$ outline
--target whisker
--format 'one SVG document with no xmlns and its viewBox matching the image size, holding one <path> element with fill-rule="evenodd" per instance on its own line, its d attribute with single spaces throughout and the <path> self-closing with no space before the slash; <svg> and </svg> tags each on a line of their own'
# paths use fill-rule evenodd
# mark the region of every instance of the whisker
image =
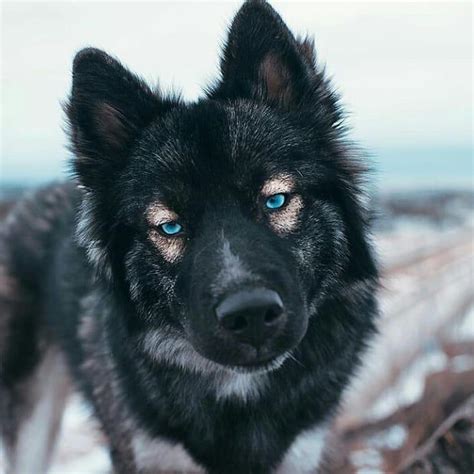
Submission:
<svg viewBox="0 0 474 474">
<path fill-rule="evenodd" d="M 288 355 L 288 357 L 294 361 L 302 367 L 306 369 L 306 366 L 300 361 L 295 357 L 293 353 L 289 352 Z"/>
</svg>

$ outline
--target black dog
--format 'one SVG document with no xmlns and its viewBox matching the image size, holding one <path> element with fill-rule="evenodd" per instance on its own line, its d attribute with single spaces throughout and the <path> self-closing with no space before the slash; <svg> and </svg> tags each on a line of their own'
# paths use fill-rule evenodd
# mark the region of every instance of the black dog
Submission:
<svg viewBox="0 0 474 474">
<path fill-rule="evenodd" d="M 76 181 L 45 189 L 20 202 L 4 223 L 0 243 L 0 292 L 1 422 L 12 473 L 45 471 L 67 392 L 67 378 L 72 379 L 89 400 L 109 442 L 113 466 L 118 473 L 203 470 L 216 473 L 314 472 L 319 464 L 326 430 L 375 325 L 377 273 L 367 236 L 368 220 L 360 189 L 366 170 L 346 138 L 338 99 L 316 62 L 311 40 L 296 40 L 273 9 L 263 1 L 248 1 L 235 16 L 223 54 L 220 78 L 200 101 L 190 104 L 152 91 L 142 81 L 101 50 L 83 49 L 74 60 L 72 92 L 67 107 Z"/>
</svg>

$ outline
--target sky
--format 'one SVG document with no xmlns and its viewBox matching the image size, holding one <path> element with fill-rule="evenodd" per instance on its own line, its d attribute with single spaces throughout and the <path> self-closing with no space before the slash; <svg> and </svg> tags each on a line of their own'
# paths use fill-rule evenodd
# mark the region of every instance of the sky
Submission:
<svg viewBox="0 0 474 474">
<path fill-rule="evenodd" d="M 378 187 L 436 187 L 460 185 L 473 186 L 472 125 L 472 9 L 470 2 L 373 2 L 302 2 L 272 2 L 294 33 L 314 35 L 319 61 L 326 66 L 349 112 L 349 122 L 353 127 L 352 137 L 360 142 L 374 161 Z M 70 90 L 72 58 L 77 51 L 86 46 L 99 47 L 116 56 L 131 69 L 153 84 L 158 82 L 165 89 L 181 90 L 185 98 L 192 100 L 200 96 L 202 88 L 217 75 L 219 51 L 230 20 L 241 2 L 110 2 L 1 2 L 1 140 L 0 181 L 42 182 L 65 175 L 69 154 L 63 129 L 64 115 L 60 106 Z"/>
</svg>

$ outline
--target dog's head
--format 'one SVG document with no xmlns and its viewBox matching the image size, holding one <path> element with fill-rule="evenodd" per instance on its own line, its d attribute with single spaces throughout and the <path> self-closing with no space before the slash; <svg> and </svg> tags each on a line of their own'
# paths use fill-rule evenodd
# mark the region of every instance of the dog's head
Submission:
<svg viewBox="0 0 474 474">
<path fill-rule="evenodd" d="M 247 2 L 234 18 L 223 54 L 220 79 L 198 103 L 186 104 L 176 98 L 162 97 L 104 52 L 89 49 L 79 52 L 74 61 L 72 94 L 67 108 L 74 154 L 74 168 L 84 193 L 83 205 L 78 234 L 94 267 L 126 300 L 125 324 L 130 338 L 147 357 L 198 369 L 227 368 L 249 371 L 278 366 L 304 338 L 310 317 L 314 317 L 327 294 L 340 290 L 343 282 L 358 280 L 373 269 L 364 267 L 364 221 L 356 194 L 361 170 L 343 139 L 340 110 L 336 98 L 315 62 L 312 41 L 297 41 L 271 7 L 264 2 Z"/>
</svg>

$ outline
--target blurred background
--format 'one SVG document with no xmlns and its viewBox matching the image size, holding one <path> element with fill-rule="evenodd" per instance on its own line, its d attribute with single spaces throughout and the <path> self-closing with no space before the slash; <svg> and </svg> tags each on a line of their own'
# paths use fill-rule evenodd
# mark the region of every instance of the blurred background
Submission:
<svg viewBox="0 0 474 474">
<path fill-rule="evenodd" d="M 383 268 L 381 332 L 369 351 L 356 383 L 346 394 L 346 402 L 336 423 L 334 444 L 337 454 L 326 472 L 413 472 L 428 465 L 457 472 L 473 472 L 474 418 L 474 353 L 473 266 L 474 188 L 472 106 L 472 2 L 359 2 L 287 2 L 272 2 L 294 33 L 314 35 L 319 62 L 326 65 L 349 113 L 352 135 L 366 150 L 375 171 L 370 193 L 376 215 L 374 240 Z M 186 99 L 193 100 L 218 73 L 218 57 L 228 24 L 241 2 L 108 2 L 2 2 L 1 6 L 1 116 L 0 213 L 1 217 L 24 190 L 67 177 L 68 162 L 61 104 L 69 94 L 73 54 L 83 47 L 94 46 L 106 50 L 154 85 L 181 91 Z M 105 472 L 109 465 L 102 439 L 81 400 L 75 395 L 68 406 L 52 473 Z"/>
</svg>

